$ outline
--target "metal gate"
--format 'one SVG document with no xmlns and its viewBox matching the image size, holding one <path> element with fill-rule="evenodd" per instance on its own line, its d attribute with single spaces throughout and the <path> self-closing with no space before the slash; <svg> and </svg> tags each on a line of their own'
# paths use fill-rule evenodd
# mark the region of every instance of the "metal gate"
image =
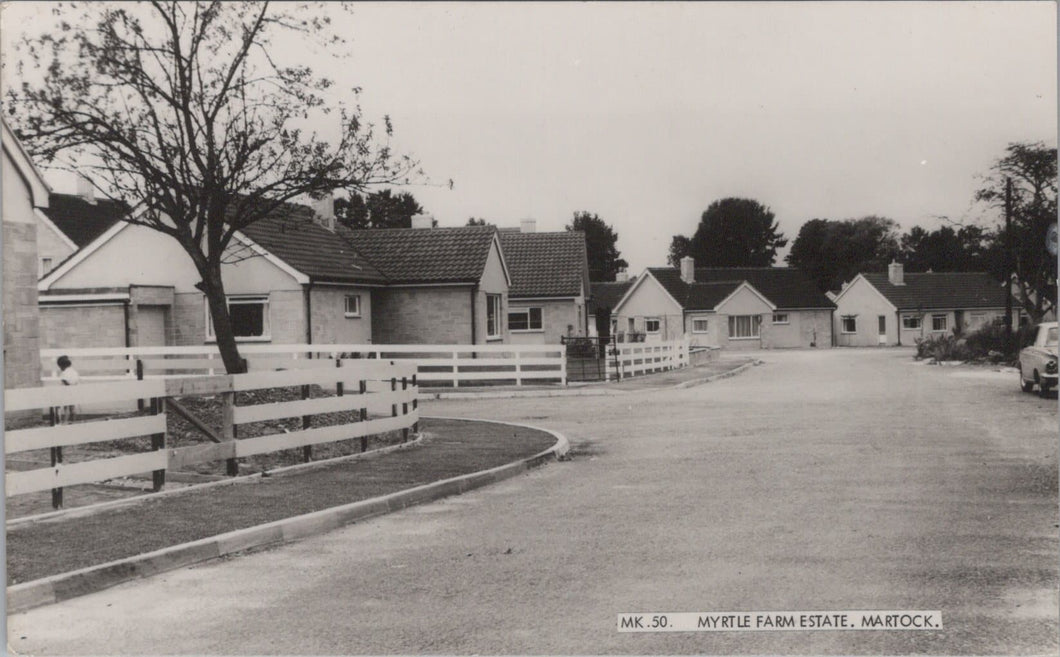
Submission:
<svg viewBox="0 0 1060 657">
<path fill-rule="evenodd" d="M 565 347 L 567 363 L 567 382 L 582 382 L 605 381 L 607 377 L 607 358 L 614 358 L 609 347 L 612 342 L 611 337 L 564 337 L 560 340 Z"/>
</svg>

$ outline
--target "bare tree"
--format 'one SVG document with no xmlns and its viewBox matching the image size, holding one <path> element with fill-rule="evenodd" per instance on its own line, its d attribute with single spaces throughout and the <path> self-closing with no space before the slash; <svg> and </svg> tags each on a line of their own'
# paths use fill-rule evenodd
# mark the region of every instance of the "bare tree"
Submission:
<svg viewBox="0 0 1060 657">
<path fill-rule="evenodd" d="M 21 82 L 8 88 L 6 103 L 17 131 L 34 155 L 55 166 L 85 173 L 101 191 L 124 201 L 134 208 L 127 221 L 157 230 L 175 239 L 189 255 L 201 278 L 222 358 L 229 373 L 243 371 L 227 306 L 221 268 L 237 231 L 282 209 L 287 202 L 319 197 L 334 190 L 360 191 L 376 184 L 404 184 L 423 174 L 411 157 L 395 155 L 388 144 L 393 129 L 387 116 L 380 131 L 363 120 L 356 87 L 348 91 L 349 103 L 334 100 L 340 91 L 308 66 L 281 62 L 281 54 L 295 51 L 288 42 L 282 50 L 275 41 L 281 35 L 337 53 L 345 40 L 331 29 L 328 7 L 264 2 L 193 2 L 160 0 L 147 3 L 53 5 L 58 27 L 20 41 L 14 70 L 7 73 Z M 317 126 L 334 129 L 338 136 L 328 139 L 314 131 Z"/>
</svg>

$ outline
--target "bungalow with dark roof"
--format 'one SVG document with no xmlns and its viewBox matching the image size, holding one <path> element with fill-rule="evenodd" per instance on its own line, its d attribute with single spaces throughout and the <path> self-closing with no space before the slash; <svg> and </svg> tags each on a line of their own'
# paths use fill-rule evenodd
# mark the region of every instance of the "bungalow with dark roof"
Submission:
<svg viewBox="0 0 1060 657">
<path fill-rule="evenodd" d="M 587 253 L 584 233 L 576 231 L 536 232 L 536 221 L 529 219 L 522 221 L 519 229 L 501 229 L 499 233 L 502 249 L 512 277 L 507 315 L 511 343 L 519 344 L 559 344 L 562 337 L 584 336 L 588 334 L 588 317 L 586 306 L 590 293 Z"/>
<path fill-rule="evenodd" d="M 78 177 L 78 194 L 51 194 L 49 206 L 37 213 L 38 248 L 39 256 L 39 276 L 43 277 L 78 250 L 94 240 L 124 218 L 130 209 L 124 202 L 96 198 L 93 188 L 83 177 Z"/>
<path fill-rule="evenodd" d="M 618 332 L 628 339 L 629 334 L 644 334 L 646 341 L 679 339 L 687 336 L 692 344 L 737 349 L 831 346 L 831 316 L 835 306 L 799 270 L 787 268 L 695 268 L 693 258 L 682 258 L 680 268 L 647 268 L 613 309 Z"/>
<path fill-rule="evenodd" d="M 887 273 L 860 273 L 836 295 L 835 332 L 837 345 L 844 346 L 913 345 L 918 338 L 948 333 L 955 329 L 959 332 L 969 332 L 1003 317 L 1006 303 L 1004 286 L 986 273 L 905 273 L 902 263 L 890 263 Z"/>
<path fill-rule="evenodd" d="M 222 273 L 239 342 L 339 344 L 388 343 L 483 343 L 507 339 L 504 311 L 509 281 L 495 227 L 350 231 L 337 226 L 328 203 L 318 203 L 315 209 L 289 203 L 284 212 L 256 222 L 237 233 Z M 187 255 L 173 239 L 147 227 L 119 222 L 82 248 L 39 281 L 38 289 L 52 315 L 46 342 L 50 346 L 196 345 L 213 342 L 212 323 L 203 293 L 196 286 L 200 278 Z"/>
</svg>

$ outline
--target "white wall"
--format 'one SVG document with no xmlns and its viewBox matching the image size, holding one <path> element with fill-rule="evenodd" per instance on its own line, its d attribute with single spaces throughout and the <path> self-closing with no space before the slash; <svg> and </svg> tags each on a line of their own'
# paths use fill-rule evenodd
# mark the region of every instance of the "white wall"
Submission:
<svg viewBox="0 0 1060 657">
<path fill-rule="evenodd" d="M 837 346 L 879 346 L 878 316 L 884 316 L 886 323 L 886 345 L 894 345 L 898 344 L 898 334 L 896 310 L 884 296 L 863 278 L 857 277 L 841 295 L 837 302 L 837 309 L 834 314 L 834 333 Z M 856 315 L 856 333 L 844 333 L 842 316 Z M 905 335 L 902 344 L 906 344 Z M 913 344 L 911 338 L 907 344 Z"/>
</svg>

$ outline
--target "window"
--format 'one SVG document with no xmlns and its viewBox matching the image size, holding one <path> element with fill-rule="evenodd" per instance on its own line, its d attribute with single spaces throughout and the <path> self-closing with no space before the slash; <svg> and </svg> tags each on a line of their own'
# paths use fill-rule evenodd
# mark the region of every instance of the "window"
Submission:
<svg viewBox="0 0 1060 657">
<path fill-rule="evenodd" d="M 692 333 L 704 333 L 708 332 L 709 325 L 708 319 L 702 319 L 694 318 L 692 321 Z"/>
<path fill-rule="evenodd" d="M 754 315 L 745 315 L 741 316 L 729 316 L 728 320 L 729 326 L 729 339 L 751 339 L 759 337 L 759 317 Z"/>
<path fill-rule="evenodd" d="M 842 333 L 856 333 L 857 331 L 856 315 L 849 315 L 841 317 L 842 323 Z"/>
<path fill-rule="evenodd" d="M 645 333 L 659 333 L 660 329 L 660 318 L 645 318 Z"/>
<path fill-rule="evenodd" d="M 987 323 L 986 314 L 979 312 L 973 312 L 970 314 L 969 327 L 974 328 L 982 326 Z"/>
<path fill-rule="evenodd" d="M 772 318 L 772 324 L 789 324 L 789 317 L 788 313 L 773 313 Z"/>
<path fill-rule="evenodd" d="M 238 297 L 228 297 L 227 301 L 234 334 L 237 339 L 252 340 L 270 340 L 269 305 L 268 296 L 240 296 Z M 206 310 L 205 314 L 206 324 L 206 336 L 208 340 L 215 340 L 212 317 L 209 310 L 209 305 L 204 300 Z"/>
<path fill-rule="evenodd" d="M 487 338 L 496 338 L 501 337 L 502 330 L 501 321 L 501 307 L 502 299 L 501 295 L 486 294 L 487 306 Z"/>
<path fill-rule="evenodd" d="M 904 315 L 902 318 L 902 325 L 903 329 L 912 329 L 917 330 L 921 328 L 921 317 L 917 315 Z"/>
<path fill-rule="evenodd" d="M 46 274 L 51 271 L 53 262 L 53 257 L 40 257 L 40 270 L 39 277 L 42 277 Z"/>
<path fill-rule="evenodd" d="M 345 295 L 344 316 L 347 318 L 355 318 L 361 316 L 361 299 L 360 295 Z"/>
<path fill-rule="evenodd" d="M 635 333 L 635 318 L 631 317 L 629 318 L 628 319 L 628 331 L 630 334 Z"/>
<path fill-rule="evenodd" d="M 510 308 L 508 314 L 508 326 L 510 331 L 539 331 L 543 330 L 542 317 L 542 309 L 538 307 L 534 308 Z"/>
<path fill-rule="evenodd" d="M 947 315 L 943 314 L 932 314 L 932 332 L 942 332 L 947 330 Z"/>
</svg>

